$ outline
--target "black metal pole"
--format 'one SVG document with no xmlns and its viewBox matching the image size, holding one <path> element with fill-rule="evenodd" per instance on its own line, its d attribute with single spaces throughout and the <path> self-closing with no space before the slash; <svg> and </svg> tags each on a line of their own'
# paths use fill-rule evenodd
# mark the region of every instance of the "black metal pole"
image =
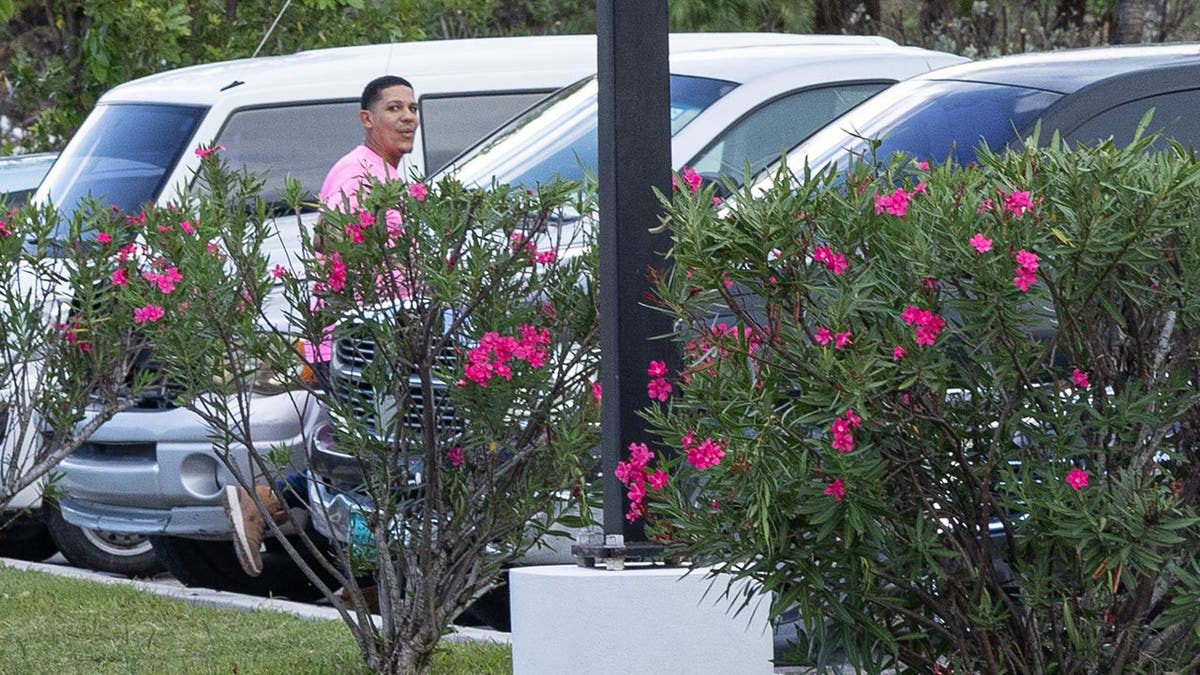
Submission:
<svg viewBox="0 0 1200 675">
<path fill-rule="evenodd" d="M 631 442 L 651 442 L 636 411 L 648 403 L 646 370 L 651 359 L 677 363 L 674 345 L 669 341 L 647 339 L 668 333 L 672 324 L 665 315 L 645 306 L 649 287 L 647 269 L 666 266 L 661 254 L 669 247 L 669 236 L 648 232 L 658 224 L 660 209 L 651 187 L 670 191 L 670 157 L 668 0 L 597 0 L 598 84 L 598 144 L 600 292 L 602 368 L 602 465 L 604 473 L 604 534 L 623 535 L 625 543 L 646 541 L 641 521 L 631 524 L 624 518 L 629 506 L 625 488 L 614 475 L 617 463 L 625 457 Z"/>
</svg>

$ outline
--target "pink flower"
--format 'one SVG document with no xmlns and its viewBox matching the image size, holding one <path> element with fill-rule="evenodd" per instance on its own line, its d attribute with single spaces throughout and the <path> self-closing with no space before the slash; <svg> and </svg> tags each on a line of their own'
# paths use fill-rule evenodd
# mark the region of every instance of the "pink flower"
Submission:
<svg viewBox="0 0 1200 675">
<path fill-rule="evenodd" d="M 897 362 L 903 358 L 905 354 L 905 351 L 903 347 L 898 345 L 893 348 L 892 356 L 893 360 Z"/>
<path fill-rule="evenodd" d="M 702 180 L 699 174 L 691 167 L 684 167 L 680 174 L 681 177 L 690 192 L 697 192 L 701 186 Z M 672 176 L 672 187 L 677 192 L 680 188 L 674 176 Z"/>
<path fill-rule="evenodd" d="M 418 182 L 410 185 L 408 191 L 410 196 L 420 202 L 423 202 L 426 198 L 429 192 L 427 186 L 423 183 Z"/>
<path fill-rule="evenodd" d="M 194 152 L 196 156 L 202 159 L 210 156 L 219 151 L 227 149 L 222 145 L 218 145 L 216 146 L 207 147 L 201 146 L 196 148 Z"/>
<path fill-rule="evenodd" d="M 697 445 L 687 448 L 687 461 L 697 469 L 702 470 L 719 465 L 721 459 L 725 453 L 720 443 L 710 438 L 706 438 L 704 441 Z"/>
<path fill-rule="evenodd" d="M 711 197 L 711 202 L 714 208 L 719 208 L 723 203 L 723 199 L 720 197 L 715 195 Z"/>
<path fill-rule="evenodd" d="M 1075 368 L 1072 375 L 1072 378 L 1075 384 L 1082 389 L 1086 389 L 1090 387 L 1090 382 L 1087 373 L 1077 368 Z"/>
<path fill-rule="evenodd" d="M 647 373 L 650 377 L 662 377 L 666 375 L 668 371 L 664 361 L 651 361 L 648 368 Z"/>
<path fill-rule="evenodd" d="M 1010 194 L 1000 193 L 1003 197 L 1003 208 L 1018 217 L 1022 217 L 1025 213 L 1031 211 L 1033 204 L 1028 191 L 1015 191 Z"/>
<path fill-rule="evenodd" d="M 853 409 L 848 409 L 844 414 L 843 419 L 853 428 L 861 428 L 862 420 Z"/>
<path fill-rule="evenodd" d="M 1088 486 L 1088 473 L 1085 471 L 1078 468 L 1074 468 L 1066 475 L 1066 482 L 1076 491 Z"/>
<path fill-rule="evenodd" d="M 123 286 L 128 284 L 128 271 L 124 268 L 118 268 L 111 274 L 111 284 L 118 286 Z"/>
<path fill-rule="evenodd" d="M 453 467 L 459 467 L 462 465 L 464 458 L 462 449 L 459 447 L 454 447 L 447 451 L 447 458 Z"/>
<path fill-rule="evenodd" d="M 1024 249 L 1020 249 L 1015 255 L 1016 262 L 1020 268 L 1034 273 L 1040 267 L 1039 259 L 1036 253 L 1032 253 Z"/>
<path fill-rule="evenodd" d="M 1023 292 L 1027 292 L 1031 286 L 1036 283 L 1036 276 L 1033 271 L 1023 268 L 1018 267 L 1015 271 L 1014 281 L 1013 279 L 1014 286 Z"/>
<path fill-rule="evenodd" d="M 185 220 L 180 222 L 180 229 L 187 234 L 194 235 L 196 231 L 194 226 L 189 221 Z"/>
<path fill-rule="evenodd" d="M 832 333 L 829 328 L 823 326 L 818 328 L 814 336 L 814 341 L 823 346 L 827 345 L 832 341 L 833 337 Z"/>
<path fill-rule="evenodd" d="M 629 462 L 634 468 L 641 469 L 645 467 L 654 459 L 655 455 L 648 447 L 645 443 L 635 443 L 630 444 L 628 448 L 629 452 Z"/>
<path fill-rule="evenodd" d="M 837 502 L 841 502 L 845 494 L 845 489 L 842 478 L 838 478 L 828 485 L 822 494 L 833 496 Z"/>
<path fill-rule="evenodd" d="M 846 331 L 844 332 L 840 332 L 835 335 L 835 348 L 840 350 L 851 344 L 852 344 L 852 335 L 851 331 Z"/>
<path fill-rule="evenodd" d="M 111 242 L 112 238 L 110 234 L 102 232 L 98 234 L 97 239 L 98 243 L 103 244 L 107 244 Z"/>
<path fill-rule="evenodd" d="M 172 267 L 160 274 L 149 272 L 143 274 L 144 278 L 151 283 L 155 284 L 159 291 L 164 294 L 171 294 L 175 289 L 177 283 L 183 279 L 182 275 L 177 268 Z"/>
<path fill-rule="evenodd" d="M 286 268 L 280 264 L 276 264 L 272 270 L 272 276 L 276 279 L 280 279 L 285 277 L 289 274 Z"/>
<path fill-rule="evenodd" d="M 165 313 L 162 307 L 155 305 L 148 305 L 134 310 L 134 323 L 139 324 L 149 322 L 155 322 L 162 318 Z"/>
<path fill-rule="evenodd" d="M 930 168 L 930 163 L 927 161 L 920 161 L 918 164 L 919 169 L 923 171 L 928 171 Z"/>
<path fill-rule="evenodd" d="M 666 379 L 659 377 L 650 381 L 647 386 L 647 392 L 649 397 L 653 400 L 657 400 L 665 403 L 670 398 L 672 391 L 672 385 Z"/>
<path fill-rule="evenodd" d="M 970 239 L 970 245 L 976 249 L 979 254 L 985 253 L 992 250 L 993 240 L 987 238 L 981 233 L 977 233 Z"/>
<path fill-rule="evenodd" d="M 835 276 L 841 275 L 849 266 L 846 256 L 842 253 L 837 253 L 832 256 L 830 261 L 826 263 L 827 269 Z"/>
<path fill-rule="evenodd" d="M 878 215 L 885 211 L 889 214 L 899 217 L 905 217 L 912 194 L 907 192 L 902 188 L 898 188 L 890 195 L 875 195 L 875 213 Z"/>
<path fill-rule="evenodd" d="M 994 208 L 994 204 L 990 198 L 984 198 L 981 202 L 977 209 L 977 215 L 981 214 Z"/>
<path fill-rule="evenodd" d="M 666 487 L 669 477 L 667 473 L 660 469 L 659 469 L 647 477 L 647 481 L 650 487 L 655 490 L 660 490 Z"/>
<path fill-rule="evenodd" d="M 329 269 L 327 283 L 329 288 L 335 292 L 340 292 L 345 288 L 346 280 L 346 267 L 339 253 L 335 252 L 329 256 Z"/>
<path fill-rule="evenodd" d="M 555 262 L 557 257 L 555 249 L 550 249 L 538 253 L 536 257 L 536 262 L 540 264 L 551 264 Z"/>
<path fill-rule="evenodd" d="M 600 381 L 596 381 L 591 383 L 591 392 L 593 397 L 595 401 L 600 402 L 602 398 L 602 385 Z"/>
</svg>

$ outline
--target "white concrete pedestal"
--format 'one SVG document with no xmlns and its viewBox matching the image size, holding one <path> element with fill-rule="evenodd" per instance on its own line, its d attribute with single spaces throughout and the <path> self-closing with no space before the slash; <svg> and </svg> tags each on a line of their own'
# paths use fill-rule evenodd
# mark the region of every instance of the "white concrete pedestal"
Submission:
<svg viewBox="0 0 1200 675">
<path fill-rule="evenodd" d="M 514 675 L 556 675 L 593 673 L 609 675 L 770 675 L 773 671 L 773 641 L 768 619 L 768 597 L 760 596 L 735 616 L 735 611 L 744 598 L 739 594 L 724 595 L 729 578 L 708 579 L 701 568 L 684 577 L 685 568 L 628 567 L 620 572 L 566 565 L 510 569 L 513 665 Z"/>
</svg>

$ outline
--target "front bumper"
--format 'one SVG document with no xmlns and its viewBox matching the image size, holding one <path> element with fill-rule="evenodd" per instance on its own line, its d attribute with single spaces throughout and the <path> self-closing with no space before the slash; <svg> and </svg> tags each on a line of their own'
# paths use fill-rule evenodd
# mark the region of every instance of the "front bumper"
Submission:
<svg viewBox="0 0 1200 675">
<path fill-rule="evenodd" d="M 224 460 L 213 445 L 211 429 L 199 416 L 184 408 L 165 410 L 138 410 L 121 413 L 99 428 L 89 441 L 59 465 L 62 514 L 67 521 L 76 525 L 125 533 L 174 535 L 201 538 L 227 538 L 229 529 L 219 499 L 225 485 L 237 483 L 227 463 L 234 465 L 243 476 L 251 475 L 247 448 L 240 445 L 232 446 Z M 304 391 L 252 398 L 249 413 L 254 444 L 262 454 L 281 447 L 289 450 L 293 459 L 291 470 L 298 471 L 303 467 L 305 436 L 325 416 L 315 398 Z"/>
</svg>

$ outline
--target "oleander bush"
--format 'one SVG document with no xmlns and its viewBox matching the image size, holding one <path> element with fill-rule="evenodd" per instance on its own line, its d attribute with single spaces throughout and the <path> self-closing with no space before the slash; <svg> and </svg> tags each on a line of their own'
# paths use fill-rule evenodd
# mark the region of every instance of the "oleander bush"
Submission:
<svg viewBox="0 0 1200 675">
<path fill-rule="evenodd" d="M 303 442 L 331 448 L 345 460 L 320 476 L 353 507 L 338 511 L 310 502 L 308 511 L 341 535 L 330 540 L 302 533 L 278 541 L 327 598 L 342 586 L 349 598 L 336 601 L 369 667 L 381 673 L 422 673 L 449 624 L 500 583 L 504 569 L 566 523 L 580 523 L 599 435 L 597 287 L 590 283 L 597 261 L 590 224 L 572 215 L 589 212 L 590 191 L 574 184 L 546 185 L 535 191 L 497 186 L 477 190 L 449 180 L 430 185 L 413 179 L 370 184 L 337 209 L 307 204 L 296 185 L 289 186 L 287 209 L 261 201 L 259 177 L 225 167 L 218 148 L 199 148 L 203 160 L 195 188 L 171 207 L 146 209 L 137 261 L 128 260 L 122 290 L 152 337 L 154 354 L 179 403 L 201 415 L 212 426 L 214 443 L 241 484 L 281 485 L 304 459 L 255 436 L 259 427 L 247 412 L 254 396 L 291 391 L 299 414 L 311 421 Z M 241 447 L 250 449 L 248 467 L 235 459 Z M 378 607 L 369 596 L 368 585 L 377 589 Z M 316 404 L 325 414 L 308 415 Z"/>
<path fill-rule="evenodd" d="M 1200 423 L 1200 162 L 1184 147 L 1152 152 L 1145 137 L 1124 148 L 1034 142 L 1000 154 L 981 150 L 977 166 L 933 165 L 911 158 L 866 158 L 847 166 L 779 172 L 769 187 L 718 205 L 697 182 L 664 198 L 674 272 L 658 286 L 658 302 L 675 318 L 684 362 L 679 373 L 649 363 L 645 414 L 654 435 L 632 449 L 619 471 L 629 490 L 631 520 L 643 516 L 654 536 L 687 557 L 775 592 L 774 613 L 797 609 L 803 620 L 795 643 L 801 659 L 820 664 L 844 658 L 864 672 L 1191 672 L 1200 661 L 1200 572 L 1197 566 Z"/>
</svg>

